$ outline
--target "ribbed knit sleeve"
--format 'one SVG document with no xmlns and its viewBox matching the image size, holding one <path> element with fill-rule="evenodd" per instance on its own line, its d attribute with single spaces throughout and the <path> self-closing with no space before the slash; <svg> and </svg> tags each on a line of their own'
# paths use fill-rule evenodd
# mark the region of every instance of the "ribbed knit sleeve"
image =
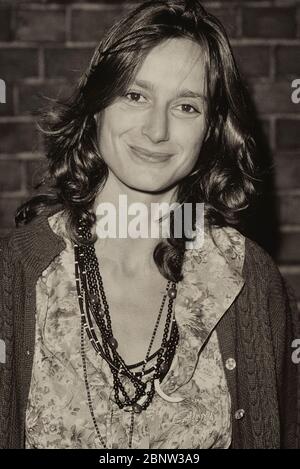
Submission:
<svg viewBox="0 0 300 469">
<path fill-rule="evenodd" d="M 293 349 L 292 344 L 295 339 L 300 338 L 300 317 L 294 292 L 290 285 L 287 284 L 279 272 L 277 267 L 272 262 L 270 265 L 270 278 L 272 278 L 272 288 L 269 289 L 269 311 L 273 313 L 270 322 L 272 328 L 279 394 L 279 404 L 281 428 L 281 448 L 300 448 L 300 363 L 294 363 L 292 359 Z"/>
<path fill-rule="evenodd" d="M 273 358 L 275 365 L 276 379 L 280 419 L 280 448 L 299 448 L 300 410 L 299 388 L 300 384 L 300 365 L 292 362 L 292 355 L 293 351 L 292 344 L 294 339 L 300 337 L 300 317 L 295 298 L 292 288 L 285 282 L 277 266 L 272 257 L 256 244 L 251 241 L 249 242 L 252 258 L 251 267 L 252 277 L 260 282 L 260 286 L 252 289 L 254 293 L 260 290 L 266 294 L 266 303 L 262 298 L 255 302 L 259 311 L 266 307 L 267 315 L 263 314 L 265 331 L 270 329 L 273 348 Z M 267 341 L 267 335 L 261 338 Z M 270 368 L 272 362 L 270 358 Z"/>
</svg>

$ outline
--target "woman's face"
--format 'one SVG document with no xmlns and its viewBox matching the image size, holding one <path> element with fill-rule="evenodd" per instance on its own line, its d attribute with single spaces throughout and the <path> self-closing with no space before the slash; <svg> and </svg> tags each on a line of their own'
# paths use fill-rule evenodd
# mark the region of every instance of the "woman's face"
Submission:
<svg viewBox="0 0 300 469">
<path fill-rule="evenodd" d="M 188 39 L 178 38 L 165 41 L 151 50 L 140 67 L 135 79 L 124 96 L 119 97 L 99 115 L 99 127 L 98 134 L 100 153 L 115 177 L 128 187 L 145 192 L 158 192 L 172 187 L 191 172 L 198 158 L 201 147 L 207 131 L 206 114 L 207 104 L 203 54 L 200 46 Z"/>
</svg>

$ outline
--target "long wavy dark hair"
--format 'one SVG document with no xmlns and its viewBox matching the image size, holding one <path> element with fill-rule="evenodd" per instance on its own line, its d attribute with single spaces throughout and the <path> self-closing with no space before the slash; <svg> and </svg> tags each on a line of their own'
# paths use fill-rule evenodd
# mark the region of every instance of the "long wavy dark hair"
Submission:
<svg viewBox="0 0 300 469">
<path fill-rule="evenodd" d="M 95 115 L 109 105 L 117 97 L 125 94 L 143 60 L 151 49 L 166 39 L 175 38 L 189 38 L 200 45 L 204 55 L 208 97 L 208 114 L 209 134 L 201 149 L 197 163 L 191 174 L 179 182 L 176 194 L 178 204 L 188 202 L 194 205 L 202 201 L 205 205 L 205 215 L 209 226 L 239 226 L 242 212 L 249 207 L 256 193 L 257 167 L 255 162 L 256 147 L 249 124 L 249 105 L 225 30 L 217 18 L 207 12 L 197 0 L 158 0 L 143 3 L 114 25 L 97 47 L 86 71 L 81 78 L 73 95 L 64 103 L 56 103 L 43 121 L 42 126 L 45 137 L 48 169 L 39 187 L 45 186 L 47 190 L 31 199 L 19 208 L 16 215 L 16 223 L 26 223 L 50 205 L 61 204 L 67 215 L 69 237 L 78 243 L 78 220 L 83 219 L 91 228 L 96 222 L 93 206 L 96 196 L 105 184 L 109 169 L 99 153 Z M 171 229 L 170 237 L 159 242 L 153 253 L 157 267 L 166 278 L 175 281 L 181 279 L 181 268 L 186 238 L 175 238 Z"/>
</svg>

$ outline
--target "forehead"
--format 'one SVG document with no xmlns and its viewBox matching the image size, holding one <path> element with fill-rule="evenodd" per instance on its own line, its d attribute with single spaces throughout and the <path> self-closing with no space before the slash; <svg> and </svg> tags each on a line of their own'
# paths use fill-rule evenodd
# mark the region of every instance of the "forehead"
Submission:
<svg viewBox="0 0 300 469">
<path fill-rule="evenodd" d="M 161 43 L 152 49 L 147 55 L 140 67 L 135 77 L 135 81 L 146 81 L 152 84 L 153 89 L 159 88 L 167 92 L 179 91 L 182 88 L 187 88 L 197 92 L 203 92 L 205 88 L 205 57 L 204 52 L 200 45 L 190 39 L 182 38 L 172 38 Z"/>
</svg>

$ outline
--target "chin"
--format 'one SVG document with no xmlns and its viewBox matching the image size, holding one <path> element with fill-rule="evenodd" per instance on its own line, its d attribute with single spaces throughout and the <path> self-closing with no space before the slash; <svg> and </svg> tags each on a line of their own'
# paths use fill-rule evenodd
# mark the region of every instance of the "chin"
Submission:
<svg viewBox="0 0 300 469">
<path fill-rule="evenodd" d="M 151 193 L 159 193 L 169 189 L 170 186 L 166 184 L 167 185 L 149 184 L 141 184 L 143 183 L 138 184 L 134 183 L 136 184 L 128 185 L 130 188 L 140 192 Z"/>
<path fill-rule="evenodd" d="M 123 180 L 123 184 L 127 185 L 129 188 L 140 192 L 151 193 L 158 193 L 167 190 L 173 186 L 168 182 L 149 181 L 145 180 L 145 181 L 138 180 L 133 181 Z"/>
</svg>

